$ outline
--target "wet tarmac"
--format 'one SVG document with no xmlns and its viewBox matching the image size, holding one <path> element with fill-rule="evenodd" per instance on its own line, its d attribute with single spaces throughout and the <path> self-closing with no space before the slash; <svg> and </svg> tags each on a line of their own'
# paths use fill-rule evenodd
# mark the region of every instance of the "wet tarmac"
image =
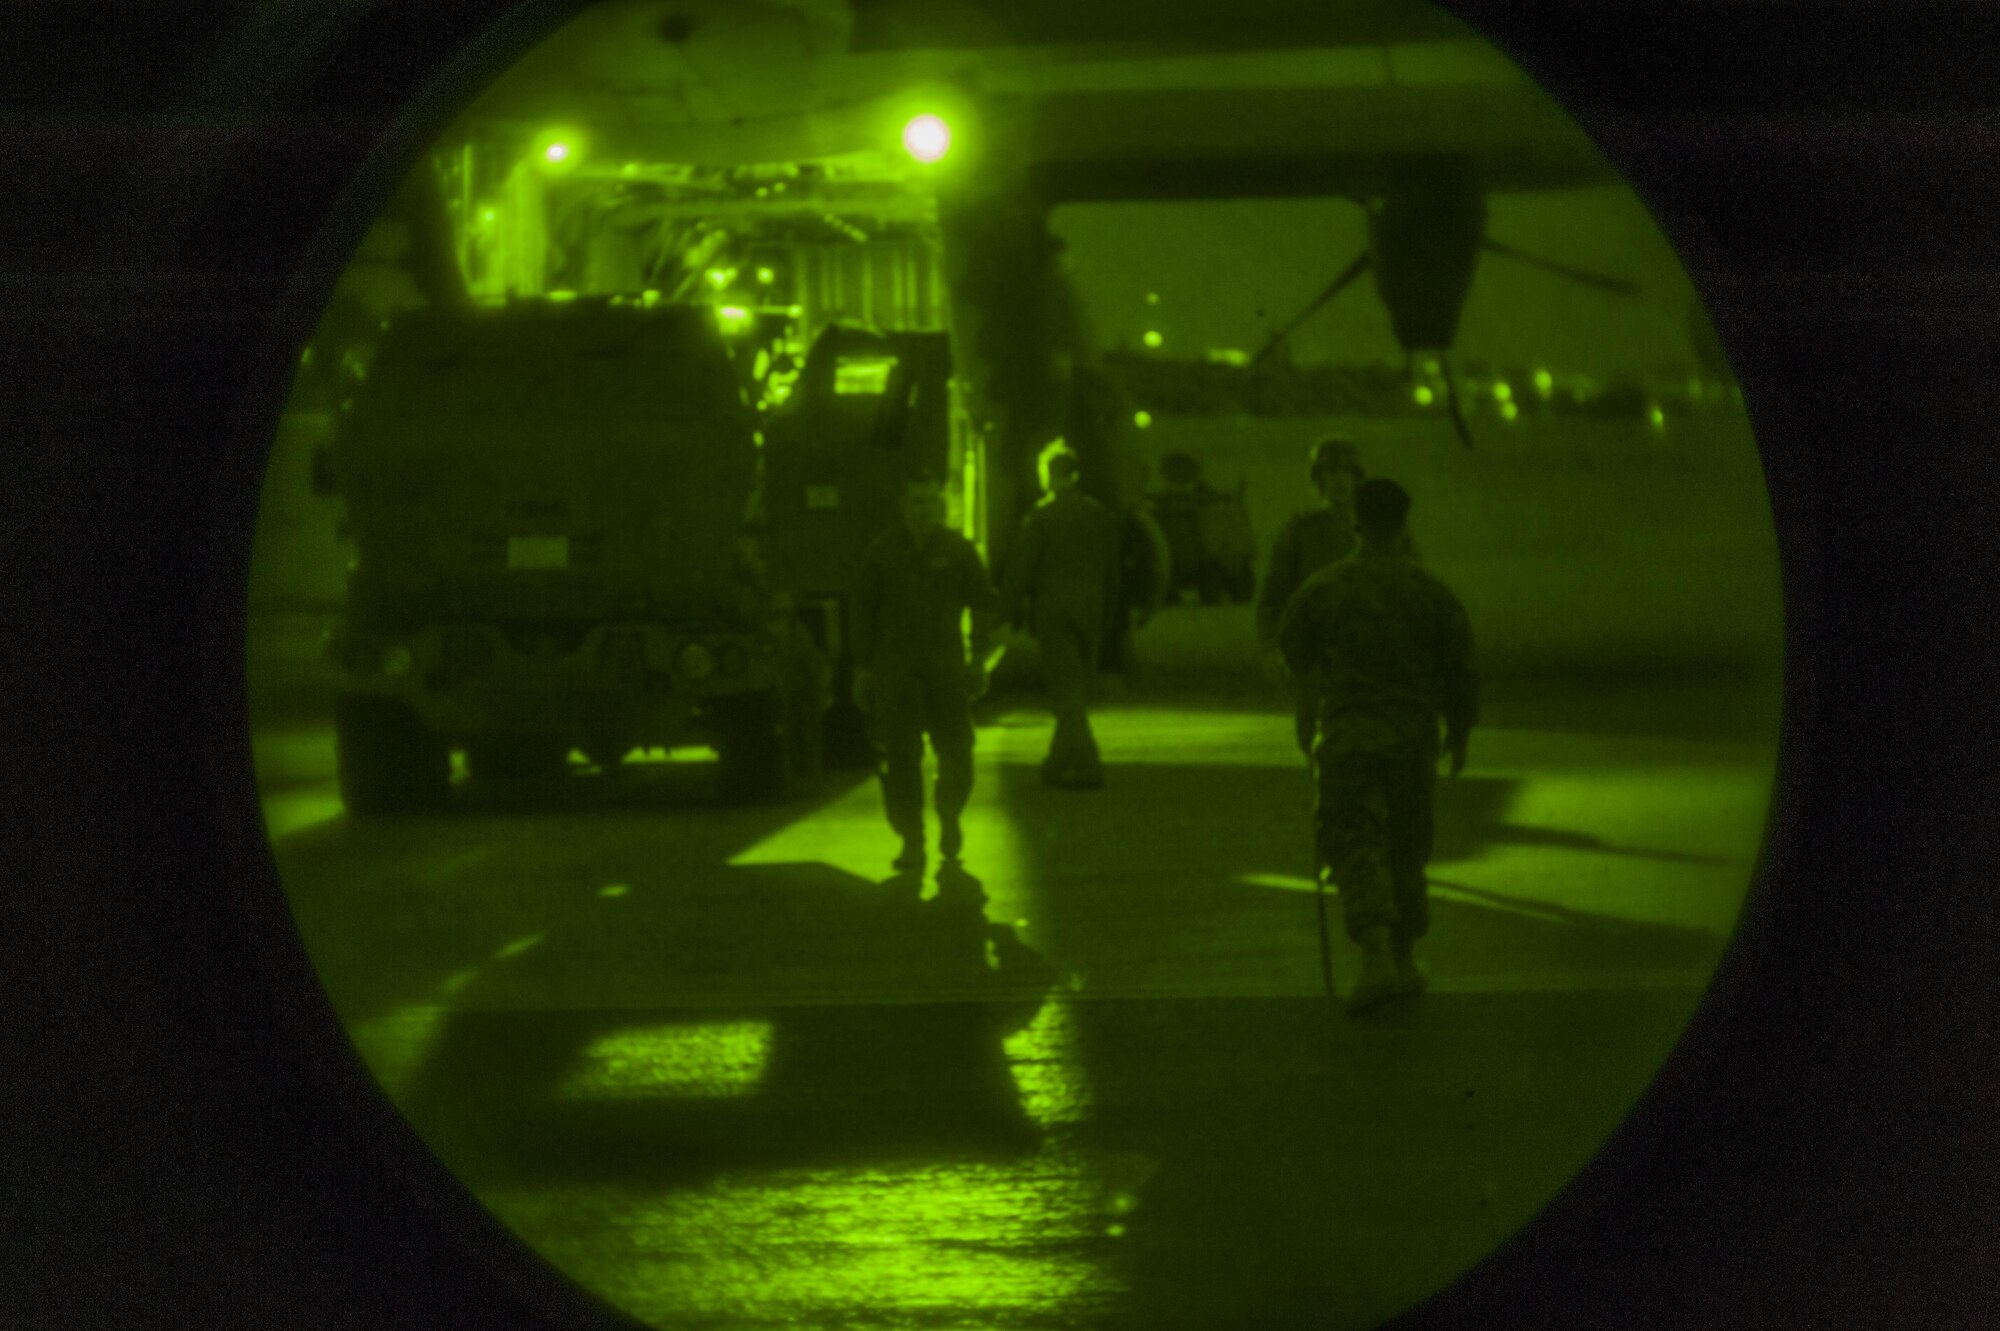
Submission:
<svg viewBox="0 0 2000 1331">
<path fill-rule="evenodd" d="M 873 781 L 844 773 L 803 803 L 751 808 L 718 805 L 705 762 L 648 760 L 512 788 L 461 782 L 444 814 L 350 823 L 331 788 L 331 734 L 308 721 L 259 732 L 267 817 L 295 918 L 336 1007 L 395 1103 L 481 1201 L 562 1270 L 652 1325 L 677 1328 L 1371 1326 L 1441 1289 L 1536 1214 L 1612 1133 L 1656 1071 L 1700 997 L 1750 883 L 1771 775 L 1772 744 L 1699 722 L 1743 700 L 1679 698 L 1687 723 L 1663 725 L 1660 699 L 1600 696 L 1595 709 L 1525 704 L 1493 710 L 1464 776 L 1440 783 L 1429 993 L 1364 1022 L 1346 1019 L 1322 992 L 1310 871 L 1309 786 L 1284 713 L 1267 701 L 1174 695 L 1157 687 L 1115 699 L 1098 716 L 1110 784 L 1094 793 L 1046 790 L 1035 778 L 1048 723 L 1031 698 L 997 708 L 983 729 L 964 865 L 897 876 Z M 1337 940 L 1336 979 L 1344 987 L 1355 963 Z"/>
</svg>

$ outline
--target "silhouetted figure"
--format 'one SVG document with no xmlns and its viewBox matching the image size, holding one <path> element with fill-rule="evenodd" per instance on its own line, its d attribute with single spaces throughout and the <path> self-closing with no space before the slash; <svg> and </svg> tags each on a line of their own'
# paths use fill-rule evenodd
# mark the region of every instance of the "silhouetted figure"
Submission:
<svg viewBox="0 0 2000 1331">
<path fill-rule="evenodd" d="M 1312 576 L 1284 610 L 1278 636 L 1286 662 L 1299 677 L 1313 679 L 1319 700 L 1319 736 L 1313 757 L 1318 794 L 1316 832 L 1322 875 L 1337 887 L 1347 933 L 1362 950 L 1362 970 L 1349 1000 L 1349 1012 L 1361 1016 L 1392 998 L 1420 993 L 1426 981 L 1414 962 L 1413 945 L 1429 926 L 1425 864 L 1430 854 L 1440 719 L 1453 776 L 1462 770 L 1477 704 L 1469 621 L 1455 594 L 1416 562 L 1406 528 L 1411 496 L 1394 482 L 1378 478 L 1360 484 L 1355 501 L 1360 546 L 1354 557 Z"/>
<path fill-rule="evenodd" d="M 1081 491 L 1078 456 L 1059 438 L 1043 451 L 1038 462 L 1045 496 L 1025 517 L 1004 579 L 1003 610 L 1010 623 L 1025 620 L 1038 645 L 1055 725 L 1050 749 L 1040 769 L 1044 783 L 1077 790 L 1102 786 L 1101 758 L 1086 714 L 1090 686 L 1119 595 L 1122 535 L 1120 522 L 1110 510 Z"/>
<path fill-rule="evenodd" d="M 947 505 L 938 478 L 922 473 L 905 483 L 902 524 L 871 545 L 857 579 L 853 603 L 854 692 L 856 704 L 871 716 L 883 757 L 881 782 L 888 822 L 904 843 L 893 867 L 919 869 L 926 859 L 922 779 L 923 743 L 927 734 L 937 759 L 935 803 L 940 825 L 939 850 L 945 861 L 957 859 L 963 847 L 961 816 L 973 786 L 971 702 L 986 691 L 986 669 L 998 596 L 977 550 L 966 537 L 946 527 Z M 972 611 L 970 661 L 961 625 L 967 610 Z"/>
<path fill-rule="evenodd" d="M 1241 495 L 1230 495 L 1205 483 L 1197 460 L 1184 451 L 1165 454 L 1160 463 L 1162 487 L 1150 497 L 1150 509 L 1170 548 L 1170 598 L 1177 601 L 1189 593 L 1206 606 L 1248 600 L 1255 580 L 1247 511 Z"/>
<path fill-rule="evenodd" d="M 1349 557 L 1356 550 L 1354 490 L 1364 477 L 1358 449 L 1351 441 L 1332 436 L 1316 443 L 1309 454 L 1309 477 L 1320 498 L 1318 505 L 1289 519 L 1274 541 L 1268 568 L 1257 598 L 1257 623 L 1261 647 L 1268 653 L 1277 653 L 1280 620 L 1290 600 L 1312 575 Z M 1291 679 L 1295 702 L 1295 733 L 1300 750 L 1311 756 L 1317 705 L 1310 678 L 1294 674 Z"/>
</svg>

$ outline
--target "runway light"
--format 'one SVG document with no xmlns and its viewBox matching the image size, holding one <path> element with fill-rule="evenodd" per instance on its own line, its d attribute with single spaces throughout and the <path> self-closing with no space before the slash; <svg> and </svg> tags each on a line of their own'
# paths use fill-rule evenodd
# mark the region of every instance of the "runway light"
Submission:
<svg viewBox="0 0 2000 1331">
<path fill-rule="evenodd" d="M 1655 430 L 1663 430 L 1666 422 L 1666 417 L 1662 408 L 1655 404 L 1650 410 L 1649 419 L 1652 426 Z"/>
<path fill-rule="evenodd" d="M 1153 421 L 1151 414 L 1143 409 L 1135 413 L 1134 422 L 1137 427 L 1142 429 L 1149 428 Z"/>
<path fill-rule="evenodd" d="M 1162 346 L 1164 340 L 1161 332 L 1150 330 L 1143 334 L 1143 343 L 1149 348 L 1156 349 Z"/>
<path fill-rule="evenodd" d="M 952 136 L 949 126 L 939 117 L 933 114 L 923 114 L 913 118 L 904 125 L 902 139 L 904 147 L 915 160 L 925 163 L 933 163 L 944 157 L 950 148 Z"/>
<path fill-rule="evenodd" d="M 1554 383 L 1554 376 L 1548 371 L 1544 369 L 1534 372 L 1534 381 L 1537 392 L 1542 398 L 1549 398 L 1552 394 Z"/>
<path fill-rule="evenodd" d="M 1432 405 L 1435 399 L 1435 392 L 1427 385 L 1416 385 L 1413 390 L 1412 396 L 1414 401 L 1418 406 L 1425 407 Z"/>
<path fill-rule="evenodd" d="M 1503 403 L 1511 403 L 1512 395 L 1511 385 L 1503 380 L 1495 382 L 1492 386 L 1491 392 L 1496 401 Z"/>
<path fill-rule="evenodd" d="M 1519 407 L 1514 403 L 1510 401 L 1503 403 L 1500 410 L 1503 419 L 1509 422 L 1516 420 L 1519 414 Z"/>
</svg>

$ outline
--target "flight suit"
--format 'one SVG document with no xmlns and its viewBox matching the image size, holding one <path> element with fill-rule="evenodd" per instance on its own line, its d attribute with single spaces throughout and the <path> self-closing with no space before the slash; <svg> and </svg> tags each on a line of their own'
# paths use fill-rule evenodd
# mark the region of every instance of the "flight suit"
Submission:
<svg viewBox="0 0 2000 1331">
<path fill-rule="evenodd" d="M 881 781 L 888 822 L 905 841 L 921 844 L 924 836 L 922 773 L 924 735 L 928 734 L 939 766 L 934 800 L 941 823 L 954 828 L 973 788 L 973 731 L 966 677 L 967 659 L 962 622 L 966 610 L 972 612 L 972 649 L 978 660 L 986 657 L 999 597 L 975 547 L 961 534 L 943 527 L 928 534 L 922 546 L 900 525 L 870 545 L 855 584 L 852 625 L 855 666 L 873 671 L 872 720 L 884 757 Z"/>
<path fill-rule="evenodd" d="M 1281 618 L 1289 601 L 1312 575 L 1351 556 L 1359 543 L 1350 516 L 1322 506 L 1296 515 L 1284 524 L 1274 542 L 1267 572 L 1257 597 L 1257 623 L 1260 640 L 1266 648 L 1277 647 Z M 1301 751 L 1311 756 L 1318 704 L 1310 676 L 1294 675 L 1295 733 Z"/>
<path fill-rule="evenodd" d="M 1312 576 L 1288 605 L 1280 622 L 1279 643 L 1289 666 L 1318 687 L 1320 736 L 1313 755 L 1317 790 L 1316 837 L 1323 871 L 1338 888 L 1347 933 L 1358 941 L 1367 929 L 1385 925 L 1398 947 L 1424 935 L 1430 925 L 1424 866 L 1432 850 L 1432 811 L 1441 718 L 1448 740 L 1464 738 L 1475 721 L 1476 693 L 1469 619 L 1455 595 L 1407 554 L 1376 551 L 1364 546 L 1351 559 Z"/>
<path fill-rule="evenodd" d="M 1111 622 L 1119 607 L 1122 537 L 1119 519 L 1105 506 L 1074 488 L 1047 495 L 1026 515 L 1007 570 L 1002 613 L 1012 622 L 1025 612 L 1027 624 L 1038 644 L 1055 724 L 1051 747 L 1041 769 L 1045 780 L 1095 782 L 1101 779 L 1101 759 L 1087 716 L 1089 690 Z"/>
</svg>

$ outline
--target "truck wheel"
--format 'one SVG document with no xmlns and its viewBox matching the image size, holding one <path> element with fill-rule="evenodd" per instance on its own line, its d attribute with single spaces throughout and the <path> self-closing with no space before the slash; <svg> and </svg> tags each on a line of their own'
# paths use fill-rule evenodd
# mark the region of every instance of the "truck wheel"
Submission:
<svg viewBox="0 0 2000 1331">
<path fill-rule="evenodd" d="M 821 722 L 823 763 L 829 768 L 838 770 L 873 769 L 879 758 L 871 735 L 868 716 L 852 702 L 852 668 L 844 665 L 836 676 L 833 705 L 823 713 Z"/>
<path fill-rule="evenodd" d="M 791 793 L 806 794 L 816 785 L 824 766 L 823 714 L 818 690 L 813 679 L 804 676 L 797 681 L 784 700 L 785 745 L 788 769 L 788 783 Z"/>
<path fill-rule="evenodd" d="M 337 700 L 335 721 L 337 781 L 343 802 L 350 813 L 360 815 L 437 809 L 445 802 L 450 786 L 450 747 L 444 738 L 428 731 L 407 706 L 394 700 L 367 695 L 346 695 Z"/>
<path fill-rule="evenodd" d="M 586 757 L 603 771 L 608 772 L 618 767 L 635 746 L 614 740 L 592 740 L 580 746 Z"/>
<path fill-rule="evenodd" d="M 791 790 L 791 762 L 782 721 L 783 707 L 776 693 L 766 693 L 719 701 L 713 705 L 714 739 L 718 760 L 718 785 L 721 796 L 728 801 L 764 801 L 782 799 Z"/>
<path fill-rule="evenodd" d="M 536 735 L 485 737 L 469 741 L 466 746 L 466 760 L 468 773 L 480 780 L 521 780 L 544 779 L 560 774 L 565 769 L 570 746 L 562 739 Z"/>
</svg>

